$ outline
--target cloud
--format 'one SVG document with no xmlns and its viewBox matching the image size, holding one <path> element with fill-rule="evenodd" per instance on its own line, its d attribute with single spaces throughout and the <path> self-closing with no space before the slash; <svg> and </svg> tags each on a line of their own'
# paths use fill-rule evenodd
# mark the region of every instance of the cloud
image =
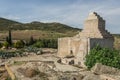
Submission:
<svg viewBox="0 0 120 80">
<path fill-rule="evenodd" d="M 9 19 L 16 20 L 20 20 L 21 18 L 17 16 L 9 15 L 3 15 L 2 17 Z"/>
<path fill-rule="evenodd" d="M 64 23 L 68 25 L 70 25 L 74 27 L 83 28 L 83 25 L 84 21 L 87 17 L 90 11 L 91 12 L 95 11 L 97 12 L 105 19 L 107 23 L 106 22 L 106 27 L 110 32 L 115 33 L 119 33 L 120 29 L 119 27 L 120 23 L 119 24 L 120 18 L 120 4 L 119 6 L 120 1 L 110 0 L 76 0 L 58 0 L 60 1 L 53 0 L 48 2 L 48 0 L 36 0 L 26 1 L 24 2 L 23 0 L 21 1 L 23 2 L 19 1 L 20 4 L 17 3 L 19 2 L 14 2 L 15 6 L 11 4 L 13 3 L 11 2 L 7 4 L 9 6 L 5 6 L 1 3 L 0 8 L 1 6 L 0 12 L 0 16 L 4 15 L 5 16 L 10 19 L 19 20 L 17 21 L 24 22 L 30 22 L 35 20 L 36 21 L 51 22 L 59 22 Z M 10 7 L 9 5 L 10 3 Z M 16 6 L 17 5 L 19 6 Z"/>
</svg>

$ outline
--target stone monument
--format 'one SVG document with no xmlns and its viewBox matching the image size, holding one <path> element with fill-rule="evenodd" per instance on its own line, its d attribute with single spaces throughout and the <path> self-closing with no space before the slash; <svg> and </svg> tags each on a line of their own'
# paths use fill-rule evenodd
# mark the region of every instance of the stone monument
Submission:
<svg viewBox="0 0 120 80">
<path fill-rule="evenodd" d="M 93 12 L 89 14 L 87 19 L 85 20 L 84 25 L 84 29 L 76 35 L 72 37 L 59 38 L 58 41 L 58 56 L 62 58 L 69 56 L 74 56 L 75 62 L 77 64 L 81 64 L 82 66 L 85 59 L 85 57 L 89 52 L 89 51 L 97 45 L 97 44 L 101 46 L 102 47 L 113 48 L 113 44 L 114 40 L 113 36 L 105 29 L 105 20 L 101 17 L 95 12 Z"/>
</svg>

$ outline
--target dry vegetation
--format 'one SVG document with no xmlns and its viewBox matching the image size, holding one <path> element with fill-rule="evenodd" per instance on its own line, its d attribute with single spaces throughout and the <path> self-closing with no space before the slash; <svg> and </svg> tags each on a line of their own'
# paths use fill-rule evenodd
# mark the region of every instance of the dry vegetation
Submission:
<svg viewBox="0 0 120 80">
<path fill-rule="evenodd" d="M 114 47 L 119 50 L 120 50 L 120 37 L 115 37 Z"/>
<path fill-rule="evenodd" d="M 13 40 L 27 40 L 31 38 L 29 37 L 33 36 L 34 39 L 38 39 L 42 38 L 40 39 L 47 38 L 57 38 L 61 37 L 72 36 L 76 34 L 77 33 L 79 32 L 74 32 L 60 33 L 52 31 L 48 31 L 34 30 L 15 30 L 17 31 L 12 31 L 12 36 Z M 7 35 L 8 37 L 8 32 L 7 31 L 3 31 L 3 33 L 1 30 L 0 34 L 1 40 L 5 40 L 6 38 Z"/>
</svg>

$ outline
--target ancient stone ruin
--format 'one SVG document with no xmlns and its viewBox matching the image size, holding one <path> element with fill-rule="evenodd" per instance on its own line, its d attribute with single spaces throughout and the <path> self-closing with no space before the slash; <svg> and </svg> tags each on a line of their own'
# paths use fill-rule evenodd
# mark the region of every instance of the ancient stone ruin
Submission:
<svg viewBox="0 0 120 80">
<path fill-rule="evenodd" d="M 71 37 L 59 38 L 58 41 L 58 56 L 64 58 L 70 56 L 74 56 L 74 62 L 75 64 L 79 64 L 83 65 L 83 63 L 85 59 L 86 54 L 88 54 L 90 50 L 91 49 L 97 45 L 97 44 L 101 46 L 102 47 L 104 47 L 113 48 L 113 44 L 114 40 L 113 36 L 106 30 L 105 29 L 105 20 L 101 17 L 95 12 L 93 12 L 89 14 L 87 19 L 85 20 L 84 24 L 84 28 L 81 33 L 80 31 L 79 34 L 75 35 L 77 36 Z M 65 60 L 64 61 L 65 63 Z"/>
</svg>

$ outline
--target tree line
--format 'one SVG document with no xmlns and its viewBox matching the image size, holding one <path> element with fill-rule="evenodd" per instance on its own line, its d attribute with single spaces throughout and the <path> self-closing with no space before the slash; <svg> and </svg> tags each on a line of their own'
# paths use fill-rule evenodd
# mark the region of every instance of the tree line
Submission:
<svg viewBox="0 0 120 80">
<path fill-rule="evenodd" d="M 53 38 L 49 39 L 39 39 L 37 40 L 33 38 L 35 37 L 31 36 L 29 40 L 25 41 L 27 40 L 18 40 L 14 42 L 13 42 L 11 34 L 11 30 L 9 30 L 9 33 L 7 37 L 6 36 L 6 41 L 5 41 L 2 43 L 0 43 L 0 47 L 4 47 L 3 46 L 6 48 L 13 47 L 18 48 L 22 48 L 26 46 L 30 46 L 40 48 L 57 48 L 57 39 L 51 39 Z"/>
</svg>

